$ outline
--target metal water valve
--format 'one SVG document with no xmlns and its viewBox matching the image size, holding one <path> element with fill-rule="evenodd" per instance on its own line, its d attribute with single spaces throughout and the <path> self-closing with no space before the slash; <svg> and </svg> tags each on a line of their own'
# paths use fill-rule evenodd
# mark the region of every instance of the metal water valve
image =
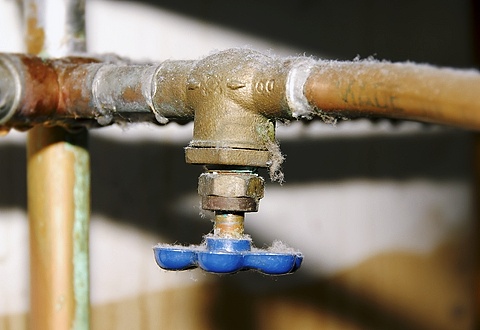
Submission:
<svg viewBox="0 0 480 330">
<path fill-rule="evenodd" d="M 216 273 L 234 273 L 239 271 L 252 269 L 270 275 L 288 274 L 297 270 L 301 265 L 303 258 L 302 254 L 292 249 L 276 246 L 265 249 L 254 248 L 250 236 L 244 234 L 245 212 L 257 212 L 260 199 L 264 197 L 264 179 L 257 174 L 257 169 L 263 167 L 271 167 L 276 156 L 272 150 L 275 144 L 275 118 L 278 114 L 289 112 L 285 88 L 291 63 L 274 61 L 265 55 L 256 52 L 236 49 L 210 56 L 200 61 L 193 67 L 186 80 L 186 106 L 194 110 L 194 137 L 185 151 L 187 163 L 204 165 L 206 170 L 199 178 L 198 191 L 202 199 L 202 209 L 214 212 L 214 233 L 206 235 L 202 244 L 195 246 L 173 246 L 161 244 L 154 248 L 156 260 L 159 266 L 168 270 L 179 270 L 199 267 L 206 271 Z"/>
<path fill-rule="evenodd" d="M 168 270 L 184 270 L 198 267 L 206 271 L 214 273 L 233 273 L 243 270 L 256 270 L 265 274 L 274 275 L 288 274 L 297 270 L 301 265 L 303 258 L 302 254 L 291 249 L 280 248 L 276 246 L 266 249 L 255 248 L 249 235 L 244 234 L 244 222 L 245 212 L 253 212 L 258 210 L 258 204 L 264 193 L 264 180 L 251 169 L 224 169 L 220 170 L 208 170 L 199 177 L 198 191 L 202 198 L 202 209 L 214 211 L 214 225 L 213 234 L 206 235 L 204 241 L 201 245 L 184 247 L 184 246 L 157 245 L 154 249 L 156 261 L 161 268 Z"/>
</svg>

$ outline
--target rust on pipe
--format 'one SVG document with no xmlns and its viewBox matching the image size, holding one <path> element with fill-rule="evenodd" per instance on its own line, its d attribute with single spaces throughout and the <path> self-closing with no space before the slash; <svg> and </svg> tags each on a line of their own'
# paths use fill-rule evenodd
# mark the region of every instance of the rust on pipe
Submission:
<svg viewBox="0 0 480 330">
<path fill-rule="evenodd" d="M 95 113 L 90 105 L 90 93 L 86 93 L 81 86 L 91 72 L 89 64 L 97 62 L 95 59 L 78 57 L 67 57 L 59 59 L 47 60 L 34 56 L 14 54 L 2 54 L 0 58 L 0 63 L 4 67 L 8 67 L 12 76 L 18 81 L 16 94 L 18 94 L 14 113 L 8 114 L 8 102 L 4 103 L 5 112 L 3 121 L 8 118 L 7 126 L 18 128 L 29 128 L 39 124 L 46 126 L 58 125 L 67 127 L 78 126 L 89 126 L 77 119 L 88 118 L 94 118 Z M 11 100 L 10 105 L 15 101 Z"/>
<path fill-rule="evenodd" d="M 52 60 L 44 60 L 38 57 L 26 55 L 0 55 L 0 61 L 3 68 L 8 68 L 17 89 L 14 93 L 18 94 L 15 100 L 11 99 L 10 104 L 15 103 L 16 111 L 8 115 L 8 102 L 2 103 L 5 110 L 4 116 L 8 116 L 8 125 L 18 128 L 28 128 L 40 123 L 45 126 L 54 125 L 75 126 L 76 112 L 83 117 L 93 117 L 94 113 L 88 105 L 89 101 L 88 94 L 82 92 L 78 85 L 88 73 L 84 64 L 95 62 L 92 58 L 70 57 Z M 8 86 L 13 90 L 7 82 L 3 82 L 4 86 Z"/>
<path fill-rule="evenodd" d="M 101 59 L 84 57 L 65 57 L 58 59 L 42 59 L 38 57 L 18 54 L 0 54 L 0 108 L 0 124 L 5 128 L 27 129 L 36 125 L 74 127 L 90 127 L 103 126 L 120 122 L 150 122 L 164 124 L 170 120 L 187 121 L 193 119 L 193 111 L 185 105 L 186 80 L 195 61 L 167 61 L 159 65 L 129 65 L 100 62 Z"/>
<path fill-rule="evenodd" d="M 408 63 L 391 63 L 367 60 L 350 62 L 322 61 L 315 65 L 304 87 L 305 96 L 311 105 L 324 114 L 337 116 L 352 117 L 382 117 L 412 120 L 449 125 L 467 129 L 480 129 L 480 73 L 474 70 L 458 70 Z"/>
</svg>

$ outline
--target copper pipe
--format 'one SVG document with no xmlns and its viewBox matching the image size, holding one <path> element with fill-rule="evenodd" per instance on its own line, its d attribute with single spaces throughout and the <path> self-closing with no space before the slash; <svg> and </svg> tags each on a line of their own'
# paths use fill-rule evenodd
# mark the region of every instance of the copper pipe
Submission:
<svg viewBox="0 0 480 330">
<path fill-rule="evenodd" d="M 320 61 L 315 66 L 306 82 L 304 89 L 305 95 L 310 104 L 324 114 L 337 116 L 352 117 L 383 117 L 413 120 L 449 125 L 469 129 L 480 129 L 480 73 L 473 70 L 464 70 L 442 69 L 431 66 L 407 63 L 391 63 L 375 61 L 358 61 L 350 62 Z"/>
<path fill-rule="evenodd" d="M 28 207 L 30 234 L 30 329 L 89 329 L 89 290 L 88 241 L 90 200 L 89 155 L 87 148 L 88 133 L 85 129 L 75 134 L 71 133 L 60 127 L 49 128 L 39 125 L 30 130 L 28 136 L 27 180 L 28 188 Z M 42 0 L 24 0 L 27 50 L 31 54 L 49 56 L 65 56 L 71 53 L 85 50 L 84 20 L 83 16 L 85 3 L 81 0 L 58 1 Z M 53 65 L 45 67 L 44 61 L 27 57 L 22 57 L 30 70 L 23 78 L 24 111 L 40 110 L 38 115 L 46 120 L 43 124 L 48 124 L 48 118 L 63 100 L 58 77 Z M 23 123 L 28 126 L 28 120 Z"/>
<path fill-rule="evenodd" d="M 88 190 L 89 183 L 88 164 L 89 160 L 88 153 L 84 148 L 87 136 L 83 134 L 71 135 L 61 128 L 47 128 L 40 126 L 28 132 L 28 209 L 30 228 L 30 263 L 31 271 L 30 286 L 31 302 L 30 325 L 32 329 L 72 329 L 74 324 L 88 324 L 88 320 L 80 319 L 88 316 Z"/>
</svg>

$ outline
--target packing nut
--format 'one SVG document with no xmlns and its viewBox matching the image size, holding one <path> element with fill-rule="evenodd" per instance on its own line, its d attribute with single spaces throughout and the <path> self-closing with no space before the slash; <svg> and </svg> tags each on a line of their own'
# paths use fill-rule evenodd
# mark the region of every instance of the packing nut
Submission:
<svg viewBox="0 0 480 330">
<path fill-rule="evenodd" d="M 198 189 L 198 193 L 203 196 L 238 197 L 248 197 L 256 199 L 260 199 L 263 198 L 264 190 L 264 181 L 262 177 L 252 173 L 234 172 L 226 171 L 220 172 L 209 172 L 201 174 L 199 178 Z"/>
<path fill-rule="evenodd" d="M 204 173 L 199 177 L 198 192 L 202 197 L 202 208 L 208 210 L 236 211 L 241 212 L 254 212 L 258 210 L 258 205 L 259 201 L 264 195 L 264 179 L 256 174 L 245 172 L 221 171 L 213 171 Z"/>
</svg>

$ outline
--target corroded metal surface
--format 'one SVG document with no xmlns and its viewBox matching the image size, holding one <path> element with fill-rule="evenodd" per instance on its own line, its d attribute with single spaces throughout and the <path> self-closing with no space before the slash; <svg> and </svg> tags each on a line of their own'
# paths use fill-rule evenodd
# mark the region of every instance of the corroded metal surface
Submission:
<svg viewBox="0 0 480 330">
<path fill-rule="evenodd" d="M 185 106 L 185 90 L 180 83 L 186 81 L 192 62 L 183 61 L 175 62 L 166 62 L 159 66 L 149 65 L 130 65 L 106 63 L 97 58 L 79 57 L 66 57 L 59 59 L 43 59 L 35 56 L 15 54 L 0 54 L 0 69 L 7 74 L 0 77 L 0 82 L 5 88 L 0 91 L 0 98 L 6 100 L 1 104 L 0 124 L 7 128 L 30 128 L 36 125 L 74 127 L 90 127 L 103 126 L 120 122 L 152 122 L 164 124 L 173 119 L 184 121 L 193 120 L 193 110 Z"/>
<path fill-rule="evenodd" d="M 0 123 L 6 122 L 9 126 L 17 128 L 29 128 L 40 123 L 45 126 L 52 126 L 58 124 L 65 126 L 81 126 L 81 122 L 75 123 L 76 111 L 80 117 L 91 117 L 95 115 L 90 106 L 90 95 L 79 88 L 78 84 L 89 76 L 91 66 L 85 64 L 95 62 L 97 60 L 87 58 L 73 57 L 51 60 L 44 60 L 38 57 L 27 55 L 21 55 L 1 54 L 0 59 L 0 66 L 8 68 L 14 78 L 9 81 L 2 79 L 2 84 L 8 86 L 8 90 L 14 90 L 15 98 L 2 105 L 5 109 L 1 114 Z"/>
</svg>

